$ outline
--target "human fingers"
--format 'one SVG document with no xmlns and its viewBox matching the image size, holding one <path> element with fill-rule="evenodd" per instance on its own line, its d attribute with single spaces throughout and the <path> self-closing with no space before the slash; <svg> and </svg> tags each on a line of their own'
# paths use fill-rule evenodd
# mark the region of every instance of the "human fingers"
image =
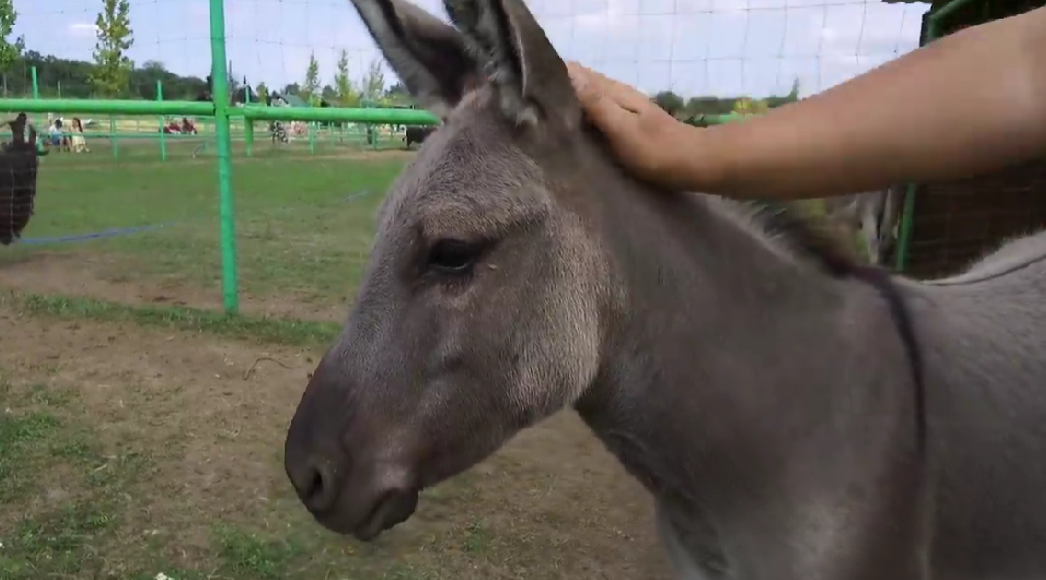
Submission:
<svg viewBox="0 0 1046 580">
<path fill-rule="evenodd" d="M 634 125 L 635 121 L 635 114 L 618 103 L 607 91 L 607 86 L 597 77 L 593 76 L 593 72 L 578 66 L 567 65 L 571 80 L 580 103 L 586 114 L 594 124 L 611 137 Z"/>
<path fill-rule="evenodd" d="M 639 112 L 649 105 L 650 101 L 648 97 L 633 87 L 604 75 L 595 70 L 589 69 L 575 62 L 567 64 L 571 80 L 580 79 L 587 85 L 595 88 L 593 92 L 612 100 L 620 106 L 633 112 Z"/>
</svg>

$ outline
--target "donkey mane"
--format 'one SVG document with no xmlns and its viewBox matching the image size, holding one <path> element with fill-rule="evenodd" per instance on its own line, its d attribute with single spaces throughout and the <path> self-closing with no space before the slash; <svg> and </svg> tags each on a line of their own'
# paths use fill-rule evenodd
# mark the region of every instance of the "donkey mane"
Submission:
<svg viewBox="0 0 1046 580">
<path fill-rule="evenodd" d="M 846 247 L 845 243 L 838 234 L 829 228 L 826 219 L 813 217 L 798 210 L 795 205 L 778 202 L 754 201 L 744 201 L 736 204 L 744 207 L 747 214 L 756 225 L 775 242 L 792 252 L 797 258 L 807 260 L 824 273 L 834 278 L 860 277 L 870 267 L 859 262 Z"/>
</svg>

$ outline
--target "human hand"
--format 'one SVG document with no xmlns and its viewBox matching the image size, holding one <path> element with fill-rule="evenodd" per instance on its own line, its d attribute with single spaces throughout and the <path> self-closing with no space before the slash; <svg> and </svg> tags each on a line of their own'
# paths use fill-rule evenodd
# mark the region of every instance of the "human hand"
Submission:
<svg viewBox="0 0 1046 580">
<path fill-rule="evenodd" d="M 605 136 L 619 161 L 628 169 L 644 180 L 671 188 L 679 188 L 684 168 L 679 167 L 679 161 L 685 157 L 678 152 L 684 146 L 685 132 L 698 130 L 678 121 L 662 109 L 647 96 L 631 86 L 614 80 L 574 62 L 569 62 L 567 68 L 582 108 L 587 117 Z M 689 151 L 686 155 L 698 155 L 697 151 Z"/>
</svg>

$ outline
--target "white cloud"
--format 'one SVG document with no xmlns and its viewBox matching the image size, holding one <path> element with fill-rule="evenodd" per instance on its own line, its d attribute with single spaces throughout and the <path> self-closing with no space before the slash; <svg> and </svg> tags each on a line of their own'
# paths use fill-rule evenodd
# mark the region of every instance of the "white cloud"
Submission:
<svg viewBox="0 0 1046 580">
<path fill-rule="evenodd" d="M 96 37 L 97 27 L 92 23 L 73 23 L 68 26 L 68 32 L 71 37 L 80 39 L 87 38 L 93 39 Z"/>
</svg>

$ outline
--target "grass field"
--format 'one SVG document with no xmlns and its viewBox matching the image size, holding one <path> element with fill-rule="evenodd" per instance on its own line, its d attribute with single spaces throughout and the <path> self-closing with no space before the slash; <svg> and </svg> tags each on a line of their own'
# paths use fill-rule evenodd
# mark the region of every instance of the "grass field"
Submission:
<svg viewBox="0 0 1046 580">
<path fill-rule="evenodd" d="M 156 144 L 129 145 L 118 160 L 106 155 L 103 145 L 95 144 L 90 155 L 53 153 L 44 159 L 40 170 L 36 213 L 23 236 L 29 239 L 53 238 L 123 228 L 165 225 L 161 229 L 95 240 L 20 246 L 0 252 L 0 276 L 17 288 L 32 292 L 76 295 L 127 303 L 163 303 L 219 309 L 221 302 L 217 182 L 214 160 L 180 157 L 165 163 L 152 158 Z M 263 149 L 253 158 L 237 157 L 233 177 L 236 200 L 237 242 L 244 311 L 329 320 L 337 319 L 366 259 L 372 232 L 372 216 L 387 186 L 412 154 L 404 152 L 368 152 L 350 149 L 310 155 Z M 197 145 L 181 141 L 171 146 L 189 149 Z"/>
<path fill-rule="evenodd" d="M 319 155 L 264 151 L 234 165 L 244 316 L 228 317 L 220 312 L 216 179 L 212 160 L 191 160 L 183 149 L 177 161 L 157 162 L 155 143 L 122 152 L 118 162 L 97 149 L 87 156 L 51 154 L 41 170 L 36 214 L 25 236 L 35 239 L 170 222 L 164 229 L 85 242 L 17 246 L 0 250 L 0 580 L 157 580 L 318 580 L 665 579 L 668 571 L 654 535 L 648 498 L 574 416 L 564 413 L 522 434 L 490 460 L 424 494 L 415 517 L 369 546 L 331 535 L 314 523 L 295 497 L 282 468 L 282 437 L 310 373 L 337 331 L 371 244 L 373 213 L 387 185 L 408 160 L 410 154 L 335 150 Z"/>
</svg>

